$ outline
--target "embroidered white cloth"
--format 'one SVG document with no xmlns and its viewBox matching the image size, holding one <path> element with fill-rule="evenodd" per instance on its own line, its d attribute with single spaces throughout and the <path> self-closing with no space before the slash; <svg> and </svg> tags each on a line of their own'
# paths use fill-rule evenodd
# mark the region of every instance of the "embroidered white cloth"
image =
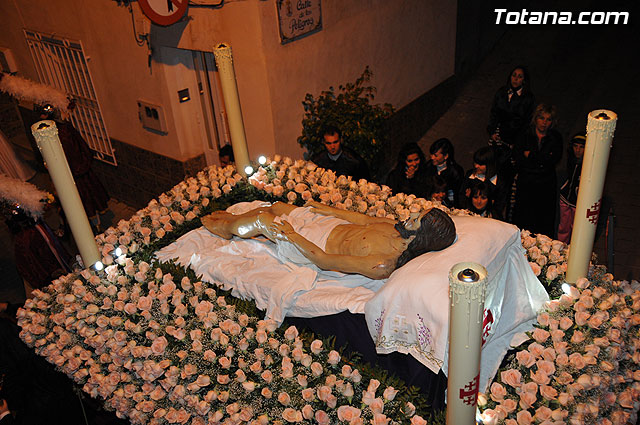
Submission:
<svg viewBox="0 0 640 425">
<path fill-rule="evenodd" d="M 365 308 L 366 321 L 379 353 L 389 353 L 395 351 L 410 354 L 435 373 L 442 369 L 447 374 L 447 360 L 449 299 L 448 274 L 452 266 L 460 262 L 474 262 L 484 265 L 488 272 L 488 283 L 485 302 L 485 323 L 481 365 L 480 388 L 481 392 L 495 374 L 504 355 L 511 345 L 518 345 L 527 338 L 522 332 L 532 329 L 537 312 L 548 299 L 548 295 L 530 268 L 521 244 L 520 233 L 517 227 L 500 221 L 478 217 L 452 217 L 456 227 L 458 241 L 445 250 L 426 254 L 416 258 L 392 274 L 386 283 L 367 304 Z"/>
<path fill-rule="evenodd" d="M 280 256 L 276 245 L 264 238 L 224 240 L 201 228 L 190 232 L 155 254 L 161 261 L 176 259 L 178 263 L 189 267 L 205 281 L 219 284 L 239 298 L 255 300 L 257 307 L 266 311 L 265 316 L 280 322 L 286 317 L 317 317 L 341 312 L 364 313 L 371 334 L 379 353 L 400 352 L 409 354 L 436 373 L 442 368 L 447 373 L 448 311 L 448 272 L 453 265 L 462 261 L 473 261 L 485 265 L 490 277 L 484 306 L 492 320 L 485 326 L 486 342 L 482 350 L 481 389 L 494 375 L 504 354 L 511 344 L 519 344 L 523 339 L 522 331 L 529 330 L 539 308 L 548 298 L 544 289 L 532 272 L 521 247 L 519 230 L 515 226 L 494 220 L 476 217 L 452 217 L 457 228 L 457 241 L 447 249 L 422 255 L 394 272 L 387 281 L 372 280 L 363 276 L 324 271 L 313 265 L 297 265 Z M 260 205 L 256 202 L 235 204 L 229 212 L 240 213 Z"/>
</svg>

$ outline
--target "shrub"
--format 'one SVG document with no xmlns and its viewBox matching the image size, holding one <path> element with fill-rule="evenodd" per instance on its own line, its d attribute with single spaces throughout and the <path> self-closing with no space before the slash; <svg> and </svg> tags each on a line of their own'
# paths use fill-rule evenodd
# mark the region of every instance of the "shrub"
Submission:
<svg viewBox="0 0 640 425">
<path fill-rule="evenodd" d="M 372 104 L 377 89 L 369 84 L 372 74 L 367 66 L 362 74 L 355 82 L 339 86 L 337 95 L 334 86 L 323 92 L 316 98 L 311 94 L 306 94 L 303 104 L 305 113 L 302 123 L 302 134 L 298 139 L 298 143 L 306 150 L 305 159 L 309 159 L 324 149 L 322 132 L 324 126 L 333 125 L 342 130 L 344 144 L 356 152 L 365 160 L 371 171 L 374 180 L 379 180 L 380 176 L 381 151 L 387 144 L 386 123 L 394 110 L 392 104 Z"/>
</svg>

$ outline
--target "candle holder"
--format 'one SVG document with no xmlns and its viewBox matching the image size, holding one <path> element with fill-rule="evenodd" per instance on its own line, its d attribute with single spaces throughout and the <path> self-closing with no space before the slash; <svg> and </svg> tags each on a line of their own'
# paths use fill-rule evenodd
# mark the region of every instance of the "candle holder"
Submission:
<svg viewBox="0 0 640 425">
<path fill-rule="evenodd" d="M 43 120 L 32 125 L 31 129 L 54 185 L 59 199 L 85 267 L 89 267 L 99 262 L 100 256 L 92 230 L 61 144 L 58 135 L 58 130 L 54 121 L 50 120 Z"/>
</svg>

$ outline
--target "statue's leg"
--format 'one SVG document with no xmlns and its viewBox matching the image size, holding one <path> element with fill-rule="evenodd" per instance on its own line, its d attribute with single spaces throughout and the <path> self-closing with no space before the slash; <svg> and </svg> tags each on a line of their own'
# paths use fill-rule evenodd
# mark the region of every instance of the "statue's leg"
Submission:
<svg viewBox="0 0 640 425">
<path fill-rule="evenodd" d="M 211 232 L 225 239 L 231 239 L 234 235 L 243 238 L 248 238 L 261 235 L 267 237 L 274 242 L 276 236 L 272 234 L 269 228 L 276 217 L 290 212 L 297 207 L 285 203 L 277 202 L 271 206 L 258 208 L 239 215 L 234 215 L 224 211 L 217 211 L 201 219 L 203 225 Z"/>
</svg>

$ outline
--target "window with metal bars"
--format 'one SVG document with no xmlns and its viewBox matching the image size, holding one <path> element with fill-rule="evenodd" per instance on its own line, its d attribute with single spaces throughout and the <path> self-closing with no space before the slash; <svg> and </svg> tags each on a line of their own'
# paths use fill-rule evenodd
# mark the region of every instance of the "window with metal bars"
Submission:
<svg viewBox="0 0 640 425">
<path fill-rule="evenodd" d="M 117 165 L 116 160 L 109 136 L 102 115 L 98 99 L 94 89 L 90 71 L 81 42 L 28 30 L 23 30 L 41 83 L 57 88 L 69 94 L 76 101 L 76 107 L 71 117 L 72 123 L 82 135 L 98 159 L 113 165 Z"/>
</svg>

